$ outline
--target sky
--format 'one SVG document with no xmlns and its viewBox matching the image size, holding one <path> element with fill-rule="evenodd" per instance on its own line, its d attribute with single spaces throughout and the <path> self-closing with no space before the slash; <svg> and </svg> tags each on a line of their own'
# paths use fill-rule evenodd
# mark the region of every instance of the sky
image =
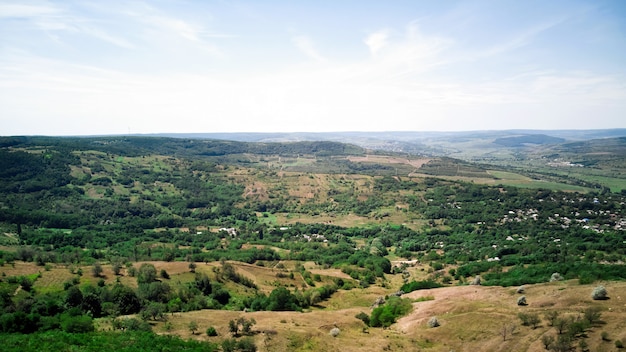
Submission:
<svg viewBox="0 0 626 352">
<path fill-rule="evenodd" d="M 563 0 L 371 1 L 367 0 L 263 1 L 160 0 L 156 1 L 52 1 L 0 0 L 0 135 L 84 135 L 166 133 L 386 131 L 453 131 L 523 129 L 597 129 L 626 127 L 626 0 Z"/>
</svg>

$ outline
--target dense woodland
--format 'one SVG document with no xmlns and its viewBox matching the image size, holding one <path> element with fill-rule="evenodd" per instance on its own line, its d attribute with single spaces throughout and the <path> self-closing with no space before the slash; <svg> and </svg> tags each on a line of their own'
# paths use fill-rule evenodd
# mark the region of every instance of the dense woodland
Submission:
<svg viewBox="0 0 626 352">
<path fill-rule="evenodd" d="M 391 260 L 415 260 L 431 265 L 430 284 L 402 287 L 405 291 L 447 285 L 464 285 L 480 274 L 483 285 L 510 286 L 546 282 L 555 271 L 567 279 L 576 279 L 582 283 L 626 279 L 626 195 L 605 189 L 584 193 L 475 183 L 432 176 L 399 175 L 398 166 L 350 161 L 349 157 L 367 153 L 361 148 L 334 142 L 252 143 L 141 137 L 53 138 L 44 137 L 0 138 L 0 225 L 2 229 L 0 264 L 5 267 L 19 261 L 34 263 L 44 270 L 51 264 L 67 265 L 73 276 L 60 291 L 38 292 L 32 288 L 37 276 L 3 276 L 0 280 L 0 330 L 5 333 L 94 334 L 94 318 L 111 317 L 114 329 L 142 334 L 151 329 L 145 321 L 162 319 L 166 313 L 204 309 L 261 310 L 306 310 L 340 290 L 387 284 L 386 276 L 403 273 L 403 266 L 393 266 Z M 325 280 L 301 267 L 281 275 L 302 275 L 308 285 L 301 289 L 280 285 L 270 292 L 261 292 L 254 281 L 238 273 L 229 261 L 260 265 L 283 261 L 310 262 L 341 270 L 352 278 Z M 178 285 L 169 281 L 168 272 L 159 272 L 145 261 L 188 262 L 193 279 Z M 136 278 L 136 285 L 108 284 L 99 279 L 104 264 L 111 265 L 116 274 Z M 325 184 L 308 197 L 300 196 L 287 182 L 290 177 Z M 330 220 L 351 216 L 362 220 L 367 225 L 341 226 Z M 484 167 L 458 161 L 457 169 L 465 168 L 468 176 L 484 172 Z M 193 269 L 208 262 L 219 262 L 210 277 Z M 422 167 L 424 175 L 451 160 L 436 159 Z M 252 182 L 268 184 L 265 194 L 250 192 Z M 176 346 L 188 342 L 172 339 L 162 342 Z M 92 273 L 75 269 L 81 265 L 92 266 Z M 81 278 L 87 276 L 97 278 L 87 285 Z M 295 220 L 280 224 L 276 217 Z M 137 313 L 136 318 L 117 318 Z"/>
</svg>

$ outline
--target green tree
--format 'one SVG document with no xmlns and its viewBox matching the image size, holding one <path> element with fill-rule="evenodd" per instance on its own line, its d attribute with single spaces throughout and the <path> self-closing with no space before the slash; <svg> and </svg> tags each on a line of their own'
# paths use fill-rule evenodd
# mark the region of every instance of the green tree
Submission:
<svg viewBox="0 0 626 352">
<path fill-rule="evenodd" d="M 103 269 L 100 263 L 99 262 L 95 262 L 92 268 L 92 273 L 94 277 L 99 277 L 102 275 Z"/>
<path fill-rule="evenodd" d="M 196 321 L 192 320 L 189 324 L 188 327 L 192 334 L 192 335 L 196 335 L 195 334 L 198 329 L 198 325 Z"/>
<path fill-rule="evenodd" d="M 140 266 L 140 267 L 137 273 L 137 283 L 140 284 L 152 283 L 152 282 L 156 281 L 157 277 L 157 273 L 156 269 L 153 264 L 145 263 Z"/>
</svg>

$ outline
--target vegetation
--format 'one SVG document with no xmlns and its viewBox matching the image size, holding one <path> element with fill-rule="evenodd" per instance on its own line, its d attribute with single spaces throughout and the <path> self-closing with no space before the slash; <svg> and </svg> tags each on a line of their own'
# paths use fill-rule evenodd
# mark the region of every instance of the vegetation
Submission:
<svg viewBox="0 0 626 352">
<path fill-rule="evenodd" d="M 374 309 L 371 314 L 369 325 L 373 327 L 387 327 L 396 322 L 396 319 L 409 313 L 412 308 L 410 300 L 401 298 L 395 296 L 388 299 L 385 304 Z"/>
<path fill-rule="evenodd" d="M 208 337 L 229 331 L 234 339 L 215 338 L 224 350 L 256 350 L 252 330 L 255 319 L 240 317 L 209 326 L 197 318 L 178 325 L 171 324 L 172 314 L 211 309 L 233 312 L 313 312 L 348 306 L 342 299 L 359 295 L 388 295 L 384 304 L 355 316 L 369 327 L 389 327 L 411 311 L 413 303 L 435 299 L 431 294 L 415 300 L 400 297 L 414 291 L 475 284 L 487 286 L 518 286 L 517 294 L 534 284 L 549 282 L 586 285 L 626 279 L 625 220 L 626 194 L 592 186 L 584 194 L 545 188 L 520 188 L 498 183 L 500 176 L 514 168 L 491 172 L 493 166 L 437 157 L 422 165 L 389 166 L 408 157 L 391 153 L 364 161 L 366 151 L 356 146 L 326 142 L 280 143 L 250 143 L 133 137 L 66 138 L 18 137 L 0 139 L 0 270 L 0 331 L 16 342 L 21 333 L 39 337 L 58 336 L 60 346 L 73 337 L 93 340 L 95 350 L 102 339 L 125 339 L 130 334 L 142 342 L 155 325 L 169 333 L 183 325 L 186 336 L 196 339 L 205 328 Z M 580 310 L 581 320 L 549 310 L 544 319 L 556 335 L 542 342 L 549 349 L 570 347 L 598 323 L 600 310 Z M 530 307 L 519 315 L 523 325 L 538 329 L 542 320 Z M 607 289 L 599 285 L 592 293 L 593 300 L 607 300 Z M 367 299 L 353 298 L 365 310 Z M 500 140 L 502 144 L 520 143 L 520 139 Z M 188 342 L 172 338 L 171 346 Z M 490 179 L 490 185 L 472 181 L 479 179 Z M 526 305 L 526 296 L 521 296 L 516 303 Z M 528 288 L 533 304 L 537 295 Z M 504 340 L 514 333 L 507 327 Z M 343 337 L 350 331 L 341 326 Z M 110 328 L 118 335 L 103 332 Z"/>
</svg>

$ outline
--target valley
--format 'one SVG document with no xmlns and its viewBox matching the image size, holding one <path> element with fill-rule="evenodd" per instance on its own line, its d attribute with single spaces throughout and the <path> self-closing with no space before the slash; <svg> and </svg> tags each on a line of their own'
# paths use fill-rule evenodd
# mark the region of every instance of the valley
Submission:
<svg viewBox="0 0 626 352">
<path fill-rule="evenodd" d="M 463 144 L 474 155 L 434 154 L 436 143 L 416 154 L 419 145 L 405 140 L 410 149 L 376 149 L 333 141 L 244 141 L 136 136 L 97 137 L 0 137 L 0 273 L 0 328 L 12 350 L 19 350 L 27 336 L 39 336 L 39 341 L 75 339 L 107 342 L 133 335 L 137 345 L 126 343 L 130 350 L 151 349 L 149 335 L 175 337 L 165 342 L 192 350 L 253 351 L 395 351 L 507 351 L 578 350 L 612 351 L 625 341 L 626 217 L 625 141 L 621 138 L 593 139 L 574 142 L 563 137 L 523 139 L 518 136 L 488 136 L 503 148 L 479 148 L 482 142 L 468 137 Z M 610 299 L 592 300 L 592 290 L 604 286 Z M 558 330 L 548 315 L 557 313 L 564 325 Z M 528 317 L 537 317 L 539 322 L 528 325 Z M 440 326 L 428 327 L 434 316 Z M 96 348 L 84 341 L 84 351 Z M 600 317 L 584 318 L 596 310 Z M 492 150 L 510 154 L 496 157 Z M 518 305 L 521 295 L 528 303 Z"/>
</svg>

